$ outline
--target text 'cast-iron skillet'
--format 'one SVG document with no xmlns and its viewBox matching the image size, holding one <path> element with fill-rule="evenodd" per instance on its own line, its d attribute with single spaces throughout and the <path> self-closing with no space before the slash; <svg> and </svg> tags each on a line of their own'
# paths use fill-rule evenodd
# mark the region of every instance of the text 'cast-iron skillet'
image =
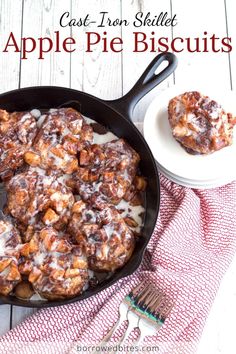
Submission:
<svg viewBox="0 0 236 354">
<path fill-rule="evenodd" d="M 70 299 L 55 301 L 39 301 L 21 300 L 13 296 L 0 296 L 0 303 L 28 307 L 49 307 L 67 304 L 90 297 L 113 284 L 120 279 L 133 273 L 141 263 L 145 249 L 153 232 L 158 214 L 160 199 L 160 192 L 159 177 L 154 158 L 146 142 L 141 134 L 131 120 L 133 109 L 140 99 L 156 86 L 173 73 L 177 66 L 177 60 L 174 54 L 166 52 L 158 55 L 154 58 L 132 89 L 124 96 L 118 99 L 111 101 L 106 101 L 83 92 L 67 88 L 46 86 L 42 87 L 32 87 L 15 90 L 0 95 L 0 108 L 11 112 L 16 111 L 24 111 L 34 109 L 46 109 L 67 106 L 71 106 L 78 109 L 84 115 L 95 120 L 99 123 L 105 126 L 117 136 L 122 137 L 138 152 L 141 158 L 140 166 L 141 174 L 147 178 L 146 201 L 146 209 L 144 223 L 141 236 L 137 242 L 133 255 L 125 266 L 113 274 L 111 278 L 103 281 L 94 288 L 90 288 L 80 295 Z M 155 73 L 160 65 L 163 61 L 167 61 L 167 66 L 158 74 Z"/>
</svg>

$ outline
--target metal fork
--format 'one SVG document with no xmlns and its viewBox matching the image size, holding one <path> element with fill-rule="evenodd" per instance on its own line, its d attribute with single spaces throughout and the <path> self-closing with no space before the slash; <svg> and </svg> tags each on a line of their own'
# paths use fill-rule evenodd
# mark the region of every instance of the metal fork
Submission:
<svg viewBox="0 0 236 354">
<path fill-rule="evenodd" d="M 122 322 L 126 320 L 128 321 L 128 327 L 118 344 L 123 345 L 130 335 L 134 328 L 139 328 L 140 334 L 136 344 L 142 345 L 141 344 L 146 336 L 154 335 L 161 327 L 172 309 L 172 305 L 169 299 L 161 291 L 151 284 L 147 284 L 142 282 L 127 295 L 119 307 L 119 318 L 112 328 L 104 338 L 101 343 L 105 344 L 109 341 Z"/>
</svg>

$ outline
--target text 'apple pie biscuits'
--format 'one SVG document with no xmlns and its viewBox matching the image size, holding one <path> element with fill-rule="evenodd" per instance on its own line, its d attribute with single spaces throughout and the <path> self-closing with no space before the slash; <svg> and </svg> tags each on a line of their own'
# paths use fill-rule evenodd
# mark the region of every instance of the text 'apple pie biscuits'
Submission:
<svg viewBox="0 0 236 354">
<path fill-rule="evenodd" d="M 67 224 L 70 217 L 70 210 L 75 200 L 71 191 L 54 173 L 47 173 L 43 170 L 38 168 L 31 168 L 25 172 L 16 175 L 6 184 L 7 194 L 7 208 L 10 214 L 19 222 L 28 227 L 36 227 L 38 222 L 40 225 L 53 226 L 57 229 L 62 229 Z"/>
<path fill-rule="evenodd" d="M 9 113 L 6 111 L 0 109 L 0 179 L 5 180 L 11 177 L 15 173 L 16 169 L 23 165 L 24 161 L 23 156 L 26 150 L 30 148 L 36 135 L 37 131 L 37 126 L 36 121 L 33 115 L 29 112 L 19 112 Z"/>
<path fill-rule="evenodd" d="M 8 295 L 12 291 L 16 284 L 21 281 L 21 276 L 18 267 L 18 262 L 20 255 L 20 251 L 19 247 L 22 242 L 19 234 L 15 227 L 8 221 L 2 221 L 1 219 L 0 224 L 0 294 L 4 295 Z"/>
<path fill-rule="evenodd" d="M 51 227 L 46 227 L 33 235 L 29 243 L 25 243 L 21 251 L 23 258 L 20 268 L 21 273 L 28 276 L 28 280 L 32 285 L 35 291 L 45 298 L 52 300 L 74 297 L 83 291 L 84 287 L 86 287 L 88 282 L 88 268 L 87 259 L 82 249 L 79 245 L 72 245 L 65 236 L 59 233 Z"/>
<path fill-rule="evenodd" d="M 110 202 L 108 203 L 117 204 L 121 200 L 131 185 L 136 174 L 138 165 L 140 158 L 138 154 L 123 139 L 119 139 L 100 145 L 95 144 L 80 152 L 78 172 L 75 173 L 75 185 L 77 192 L 81 195 L 84 200 L 90 200 L 99 207 L 102 207 L 103 203 Z"/>
<path fill-rule="evenodd" d="M 134 235 L 114 206 L 108 205 L 101 210 L 96 209 L 83 202 L 81 199 L 74 204 L 72 211 L 73 213 L 68 230 L 71 234 L 77 243 L 85 247 L 90 269 L 98 271 L 113 271 L 123 266 L 130 258 L 135 245 L 135 240 Z"/>
<path fill-rule="evenodd" d="M 26 152 L 24 156 L 26 162 L 30 165 L 40 167 L 44 169 L 51 169 L 60 171 L 65 173 L 70 174 L 77 170 L 78 166 L 77 153 L 84 148 L 92 143 L 93 137 L 93 131 L 91 126 L 87 124 L 81 114 L 72 108 L 62 108 L 60 109 L 50 110 L 46 116 L 34 142 L 32 149 Z"/>
<path fill-rule="evenodd" d="M 187 92 L 171 99 L 169 103 L 168 110 L 169 120 L 174 138 L 185 148 L 187 152 L 195 154 L 209 154 L 221 149 L 232 144 L 233 134 L 233 127 L 236 122 L 236 117 L 233 117 L 231 113 L 226 113 L 220 105 L 216 101 L 212 100 L 207 96 L 203 96 L 198 92 L 195 91 L 191 92 Z"/>
</svg>

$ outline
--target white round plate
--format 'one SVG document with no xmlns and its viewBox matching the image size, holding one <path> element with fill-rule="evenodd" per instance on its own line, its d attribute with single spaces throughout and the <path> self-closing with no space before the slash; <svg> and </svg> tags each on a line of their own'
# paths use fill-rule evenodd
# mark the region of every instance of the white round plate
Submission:
<svg viewBox="0 0 236 354">
<path fill-rule="evenodd" d="M 218 179 L 201 183 L 198 181 L 184 180 L 177 176 L 172 174 L 167 171 L 161 166 L 157 163 L 158 168 L 159 172 L 160 172 L 170 180 L 182 186 L 190 188 L 199 189 L 209 189 L 219 187 L 227 184 L 233 181 L 230 179 Z"/>
<path fill-rule="evenodd" d="M 173 138 L 168 119 L 168 104 L 170 99 L 187 91 L 198 91 L 219 102 L 225 110 L 236 115 L 236 103 L 235 94 L 231 91 L 227 91 L 220 92 L 208 87 L 204 89 L 197 87 L 175 86 L 172 88 L 168 89 L 153 100 L 146 113 L 144 121 L 144 136 L 153 153 L 154 156 L 159 165 L 170 175 L 177 180 L 184 181 L 188 184 L 196 183 L 204 188 L 209 188 L 203 186 L 219 182 L 220 185 L 231 182 L 236 179 L 236 170 L 235 166 L 236 158 L 236 136 L 232 145 L 210 155 L 192 155 L 186 152 L 177 141 Z M 234 131 L 234 135 L 236 135 L 236 131 Z"/>
<path fill-rule="evenodd" d="M 204 186 L 206 185 L 215 184 L 218 180 L 219 182 L 219 178 L 217 178 L 206 180 L 200 180 L 202 181 L 191 179 L 185 178 L 177 175 L 173 173 L 172 173 L 166 169 L 157 162 L 157 164 L 160 170 L 164 171 L 167 174 L 171 176 L 173 176 L 173 178 L 181 180 L 184 184 L 184 182 L 187 184 L 200 185 Z M 228 182 L 226 183 L 230 183 L 233 180 L 231 179 L 233 178 L 225 176 L 222 180 Z"/>
</svg>

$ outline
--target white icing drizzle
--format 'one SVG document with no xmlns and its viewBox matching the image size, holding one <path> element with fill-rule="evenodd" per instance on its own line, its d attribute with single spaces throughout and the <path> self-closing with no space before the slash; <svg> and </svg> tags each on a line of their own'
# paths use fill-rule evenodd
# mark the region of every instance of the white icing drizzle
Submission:
<svg viewBox="0 0 236 354">
<path fill-rule="evenodd" d="M 116 205 L 116 209 L 122 211 L 120 215 L 124 218 L 128 216 L 129 216 L 135 220 L 135 222 L 139 225 L 133 229 L 137 232 L 140 232 L 141 228 L 143 225 L 143 220 L 141 214 L 143 214 L 145 211 L 144 207 L 142 205 L 134 206 L 133 206 L 128 202 L 124 200 L 121 200 L 119 204 Z"/>
<path fill-rule="evenodd" d="M 94 278 L 95 274 L 93 273 L 95 272 L 89 269 L 88 271 L 88 275 L 89 279 L 90 279 Z"/>
<path fill-rule="evenodd" d="M 58 110 L 59 109 L 51 108 L 49 111 L 49 113 L 56 113 Z"/>
<path fill-rule="evenodd" d="M 58 177 L 58 181 L 61 183 L 66 185 L 66 182 L 71 179 L 71 175 L 67 174 L 63 174 L 62 176 Z"/>
<path fill-rule="evenodd" d="M 97 145 L 104 144 L 104 143 L 111 142 L 113 140 L 118 139 L 118 137 L 111 132 L 108 131 L 107 133 L 103 134 L 99 134 L 95 132 L 93 134 L 93 144 L 99 144 Z M 83 117 L 87 124 L 95 124 L 98 123 L 94 120 L 90 118 L 83 116 Z"/>
<path fill-rule="evenodd" d="M 37 293 L 35 293 L 35 294 L 31 296 L 30 301 L 46 301 L 48 300 L 42 297 Z"/>
<path fill-rule="evenodd" d="M 71 135 L 72 134 L 71 130 L 68 129 L 68 127 L 65 127 L 61 133 L 61 136 L 64 137 L 68 135 Z"/>
<path fill-rule="evenodd" d="M 37 123 L 37 127 L 40 128 L 41 128 L 42 124 L 43 124 L 46 117 L 46 115 L 42 115 L 38 118 Z"/>
<path fill-rule="evenodd" d="M 39 167 L 30 167 L 29 170 L 31 172 L 35 172 L 39 175 L 42 176 L 46 176 L 46 171 L 43 169 Z"/>
<path fill-rule="evenodd" d="M 8 224 L 5 224 L 3 225 L 5 229 L 4 230 L 0 235 L 0 256 L 4 256 L 7 248 L 6 245 L 7 240 L 12 229 L 12 225 Z M 0 223 L 3 224 L 3 222 Z"/>
<path fill-rule="evenodd" d="M 27 113 L 23 115 L 20 120 L 20 123 L 23 123 L 27 120 L 31 118 L 31 114 L 29 113 Z"/>
<path fill-rule="evenodd" d="M 99 134 L 94 132 L 93 135 L 93 143 L 96 144 L 103 144 L 109 142 L 118 138 L 117 136 L 110 132 L 108 132 L 105 134 Z"/>
<path fill-rule="evenodd" d="M 6 244 L 6 240 L 5 239 L 1 234 L 0 239 L 0 257 L 5 255 Z"/>
<path fill-rule="evenodd" d="M 41 117 L 41 113 L 40 110 L 36 109 L 32 109 L 34 110 L 30 110 L 32 111 L 30 112 L 33 117 L 37 119 L 39 119 Z"/>
<path fill-rule="evenodd" d="M 90 283 L 86 282 L 83 288 L 83 292 L 87 290 L 88 290 L 89 286 L 89 284 Z"/>
<path fill-rule="evenodd" d="M 44 260 L 45 259 L 47 255 L 46 252 L 41 252 L 43 253 L 37 253 L 34 258 L 34 264 L 38 266 L 43 264 Z"/>
<path fill-rule="evenodd" d="M 118 235 L 118 233 L 114 230 L 114 226 L 113 223 L 109 223 L 111 224 L 105 225 L 103 227 L 109 240 L 111 237 L 111 236 L 115 234 Z"/>
<path fill-rule="evenodd" d="M 83 116 L 83 117 L 87 124 L 93 124 L 98 123 L 96 121 L 92 119 L 85 116 Z"/>
<path fill-rule="evenodd" d="M 10 270 L 9 266 L 8 268 L 7 266 L 1 273 L 0 271 L 0 276 L 4 278 L 9 274 Z"/>
</svg>

